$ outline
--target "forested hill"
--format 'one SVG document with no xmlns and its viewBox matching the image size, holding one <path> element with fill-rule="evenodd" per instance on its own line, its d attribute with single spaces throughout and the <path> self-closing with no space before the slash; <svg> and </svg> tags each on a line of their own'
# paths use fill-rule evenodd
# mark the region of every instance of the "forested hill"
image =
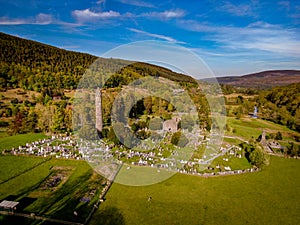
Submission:
<svg viewBox="0 0 300 225">
<path fill-rule="evenodd" d="M 296 70 L 271 70 L 269 71 L 264 71 L 257 73 L 250 74 L 241 76 L 233 76 L 219 77 L 217 78 L 218 82 L 222 84 L 235 86 L 238 87 L 252 88 L 265 89 L 274 87 L 279 86 L 283 86 L 291 84 L 300 82 L 300 71 Z M 211 79 L 204 79 L 207 81 L 214 81 Z"/>
<path fill-rule="evenodd" d="M 26 90 L 31 90 L 40 91 L 44 88 L 53 89 L 75 89 L 84 72 L 96 59 L 100 60 L 102 65 L 113 64 L 124 65 L 128 63 L 122 60 L 114 60 L 101 58 L 88 54 L 70 51 L 33 41 L 24 39 L 6 34 L 0 32 L 0 89 L 21 87 Z M 136 63 L 129 66 L 127 70 L 122 72 L 116 77 L 115 82 L 111 82 L 112 85 L 121 85 L 131 81 L 128 77 L 132 74 L 149 75 L 157 76 L 162 76 L 172 80 L 188 82 L 194 81 L 190 77 L 182 74 L 175 73 L 170 70 L 161 67 L 143 63 Z"/>
<path fill-rule="evenodd" d="M 1 33 L 0 34 L 0 57 L 1 87 L 4 88 L 5 84 L 9 87 L 20 87 L 31 90 L 38 90 L 44 86 L 72 88 L 76 87 L 78 81 L 85 70 L 97 57 L 87 54 L 69 51 L 61 49 L 37 42 L 24 39 Z"/>
</svg>

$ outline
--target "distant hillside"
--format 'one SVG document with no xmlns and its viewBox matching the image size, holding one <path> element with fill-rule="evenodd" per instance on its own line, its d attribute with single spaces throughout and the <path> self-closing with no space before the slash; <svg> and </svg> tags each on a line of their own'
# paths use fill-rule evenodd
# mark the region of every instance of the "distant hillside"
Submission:
<svg viewBox="0 0 300 225">
<path fill-rule="evenodd" d="M 0 32 L 0 89 L 15 88 L 19 87 L 28 90 L 40 91 L 45 88 L 50 89 L 73 89 L 77 87 L 79 81 L 87 68 L 98 58 L 99 67 L 103 68 L 107 73 L 108 69 L 121 68 L 126 65 L 126 70 L 121 69 L 118 73 L 116 80 L 118 82 L 110 82 L 115 86 L 125 84 L 138 76 L 142 77 L 146 75 L 157 76 L 161 76 L 179 82 L 194 82 L 191 77 L 181 74 L 176 73 L 168 69 L 153 65 L 144 63 L 133 63 L 128 66 L 128 61 L 117 59 L 109 59 L 101 58 L 88 54 L 65 50 L 38 42 L 24 39 L 6 34 Z"/>
<path fill-rule="evenodd" d="M 274 70 L 270 71 L 266 71 L 240 76 L 236 76 L 218 77 L 217 79 L 219 83 L 239 87 L 254 88 L 265 89 L 278 86 L 283 86 L 291 84 L 300 82 L 300 71 L 296 70 Z M 212 79 L 205 79 L 205 81 L 209 81 L 208 82 L 212 81 Z"/>
</svg>

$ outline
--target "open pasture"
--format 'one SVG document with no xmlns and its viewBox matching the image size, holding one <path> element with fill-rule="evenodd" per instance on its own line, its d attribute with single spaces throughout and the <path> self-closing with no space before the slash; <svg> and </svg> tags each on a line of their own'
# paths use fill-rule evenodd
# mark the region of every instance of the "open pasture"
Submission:
<svg viewBox="0 0 300 225">
<path fill-rule="evenodd" d="M 90 224 L 94 225 L 103 224 L 214 224 L 298 224 L 300 218 L 299 214 L 300 208 L 300 160 L 275 157 L 271 157 L 271 164 L 260 172 L 206 178 L 197 176 L 178 174 L 163 182 L 154 185 L 137 187 L 126 186 L 114 183 L 106 196 L 106 200 L 100 207 L 94 216 Z"/>
</svg>

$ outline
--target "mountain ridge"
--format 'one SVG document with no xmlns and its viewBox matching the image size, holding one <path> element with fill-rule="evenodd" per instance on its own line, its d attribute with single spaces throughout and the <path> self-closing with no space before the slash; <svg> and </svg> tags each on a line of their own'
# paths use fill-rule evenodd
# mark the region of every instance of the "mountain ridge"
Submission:
<svg viewBox="0 0 300 225">
<path fill-rule="evenodd" d="M 49 86 L 63 88 L 68 88 L 72 89 L 76 87 L 85 70 L 97 59 L 102 60 L 102 64 L 110 64 L 109 59 L 99 57 L 86 53 L 68 50 L 32 40 L 26 39 L 0 32 L 0 71 L 1 77 L 0 88 L 13 87 L 21 87 L 32 90 L 39 90 L 44 87 Z M 216 77 L 218 83 L 228 85 L 239 87 L 265 89 L 277 86 L 284 86 L 292 83 L 296 83 L 300 82 L 300 70 L 269 70 L 238 76 L 234 76 Z M 135 72 L 139 71 L 143 73 L 151 73 L 148 75 L 154 75 L 158 73 L 168 79 L 179 81 L 185 81 L 192 82 L 192 78 L 187 75 L 177 73 L 167 68 L 147 63 L 137 62 L 133 69 Z M 215 82 L 214 78 L 201 79 L 201 81 Z M 127 60 L 116 59 L 117 63 L 125 62 Z M 33 80 L 42 82 L 32 82 Z"/>
<path fill-rule="evenodd" d="M 234 86 L 238 87 L 251 88 L 266 89 L 278 86 L 285 86 L 294 83 L 299 83 L 300 81 L 300 71 L 298 70 L 266 70 L 268 71 L 263 71 L 244 75 L 238 76 L 232 76 L 216 77 L 216 79 L 209 78 L 203 79 L 204 81 L 211 82 L 215 82 L 216 80 L 221 84 Z"/>
</svg>

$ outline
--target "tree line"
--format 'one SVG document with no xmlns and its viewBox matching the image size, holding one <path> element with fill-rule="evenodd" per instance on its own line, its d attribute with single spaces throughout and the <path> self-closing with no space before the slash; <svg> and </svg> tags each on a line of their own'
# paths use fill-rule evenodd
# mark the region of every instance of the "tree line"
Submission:
<svg viewBox="0 0 300 225">
<path fill-rule="evenodd" d="M 258 110 L 258 114 L 259 118 L 271 121 L 275 123 L 283 125 L 293 130 L 300 132 L 300 83 L 296 83 L 285 86 L 275 87 L 265 90 L 256 90 L 245 88 L 238 88 L 226 85 L 222 85 L 222 91 L 227 95 L 234 94 L 232 93 L 238 94 L 237 97 L 233 97 L 227 96 L 225 100 L 226 100 L 227 110 L 227 115 L 232 116 L 239 118 L 243 115 L 253 114 L 255 105 Z"/>
</svg>

